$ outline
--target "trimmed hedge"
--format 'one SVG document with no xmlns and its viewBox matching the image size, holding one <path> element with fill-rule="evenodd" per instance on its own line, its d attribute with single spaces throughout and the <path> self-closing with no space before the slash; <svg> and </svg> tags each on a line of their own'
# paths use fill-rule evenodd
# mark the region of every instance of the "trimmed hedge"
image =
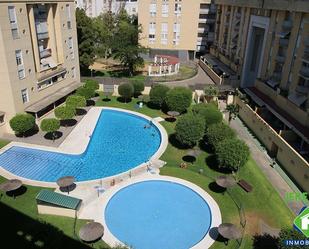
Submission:
<svg viewBox="0 0 309 249">
<path fill-rule="evenodd" d="M 126 103 L 129 98 L 130 100 L 133 95 L 134 93 L 134 88 L 132 84 L 128 83 L 125 83 L 121 84 L 118 88 L 118 92 L 120 96 L 124 98 L 124 99 Z"/>
<path fill-rule="evenodd" d="M 219 143 L 225 139 L 227 139 L 234 138 L 236 135 L 234 131 L 227 125 L 223 123 L 218 123 L 220 124 L 215 124 L 211 125 L 207 128 L 206 135 L 207 140 L 208 144 L 212 146 L 216 151 L 216 149 Z"/>
<path fill-rule="evenodd" d="M 182 113 L 184 113 L 190 106 L 192 102 L 192 92 L 189 88 L 183 87 L 175 87 L 167 92 L 165 101 L 169 111 L 176 111 Z"/>
<path fill-rule="evenodd" d="M 25 113 L 23 114 L 17 114 L 9 121 L 11 129 L 17 134 L 23 134 L 28 131 L 34 128 L 35 126 L 35 117 L 30 114 Z"/>
<path fill-rule="evenodd" d="M 60 121 L 58 119 L 52 118 L 46 118 L 48 119 L 43 119 L 40 125 L 41 130 L 48 133 L 52 133 L 52 137 L 54 141 L 55 138 L 55 133 L 60 127 Z"/>
<path fill-rule="evenodd" d="M 150 102 L 153 106 L 160 108 L 164 105 L 165 100 L 167 93 L 170 89 L 170 88 L 164 85 L 159 84 L 152 87 L 149 94 Z"/>
<path fill-rule="evenodd" d="M 75 109 L 77 108 L 81 108 L 86 106 L 86 100 L 84 96 L 76 95 L 71 95 L 67 97 L 66 101 L 66 105 L 71 107 Z"/>
</svg>

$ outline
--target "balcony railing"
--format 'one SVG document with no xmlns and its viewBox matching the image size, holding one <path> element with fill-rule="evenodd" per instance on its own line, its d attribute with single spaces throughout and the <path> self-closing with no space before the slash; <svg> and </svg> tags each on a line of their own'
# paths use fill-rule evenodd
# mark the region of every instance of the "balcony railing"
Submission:
<svg viewBox="0 0 309 249">
<path fill-rule="evenodd" d="M 52 52 L 51 49 L 44 49 L 46 50 L 40 51 L 40 57 L 41 59 L 44 58 L 50 57 Z"/>
</svg>

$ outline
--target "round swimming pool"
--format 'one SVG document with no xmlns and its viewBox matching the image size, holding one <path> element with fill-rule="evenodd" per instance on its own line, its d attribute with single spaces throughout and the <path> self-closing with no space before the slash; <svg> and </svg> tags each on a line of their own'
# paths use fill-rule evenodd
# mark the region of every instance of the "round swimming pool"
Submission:
<svg viewBox="0 0 309 249">
<path fill-rule="evenodd" d="M 161 142 L 161 134 L 157 127 L 147 119 L 137 115 L 123 111 L 103 109 L 98 120 L 90 141 L 86 150 L 82 155 L 71 155 L 41 150 L 15 146 L 0 154 L 0 166 L 6 170 L 18 176 L 38 181 L 55 182 L 58 178 L 68 175 L 74 176 L 79 181 L 84 181 L 98 179 L 114 175 L 125 172 L 147 161 L 156 153 L 160 146 Z"/>
<path fill-rule="evenodd" d="M 184 185 L 168 181 L 156 180 L 151 180 L 133 184 L 118 191 L 109 201 L 104 212 L 105 222 L 110 232 L 120 241 L 137 249 L 189 249 L 202 240 L 209 230 L 212 222 L 212 215 L 208 203 L 197 193 Z"/>
</svg>

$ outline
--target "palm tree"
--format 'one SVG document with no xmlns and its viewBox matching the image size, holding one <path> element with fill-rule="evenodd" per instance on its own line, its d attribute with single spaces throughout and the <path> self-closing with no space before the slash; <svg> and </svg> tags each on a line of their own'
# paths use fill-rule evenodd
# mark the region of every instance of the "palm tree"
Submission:
<svg viewBox="0 0 309 249">
<path fill-rule="evenodd" d="M 231 120 L 234 120 L 237 116 L 239 112 L 239 110 L 237 106 L 233 104 L 230 104 L 226 106 L 226 110 L 229 114 L 229 116 L 228 121 L 230 125 Z"/>
</svg>

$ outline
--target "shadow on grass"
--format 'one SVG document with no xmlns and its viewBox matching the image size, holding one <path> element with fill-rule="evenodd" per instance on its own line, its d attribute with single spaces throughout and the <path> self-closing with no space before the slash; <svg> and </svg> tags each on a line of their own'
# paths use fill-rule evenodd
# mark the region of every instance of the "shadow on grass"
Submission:
<svg viewBox="0 0 309 249">
<path fill-rule="evenodd" d="M 226 239 L 219 234 L 218 229 L 217 227 L 213 227 L 209 230 L 209 234 L 212 239 L 218 242 L 225 243 L 227 242 L 227 239 Z"/>
<path fill-rule="evenodd" d="M 171 117 L 167 117 L 166 116 L 165 121 L 173 123 L 174 122 L 176 122 L 176 118 Z"/>
<path fill-rule="evenodd" d="M 200 140 L 199 144 L 199 148 L 204 151 L 210 154 L 214 153 L 214 148 L 213 150 L 212 146 L 205 142 L 205 139 L 201 139 L 203 140 Z"/>
<path fill-rule="evenodd" d="M 87 100 L 86 102 L 86 106 L 95 106 L 95 101 L 90 99 L 91 100 Z"/>
<path fill-rule="evenodd" d="M 101 100 L 104 102 L 110 102 L 112 100 L 110 98 L 106 96 L 107 97 L 105 97 Z"/>
<path fill-rule="evenodd" d="M 269 234 L 266 234 L 266 233 L 262 235 L 254 235 L 253 238 L 253 249 L 266 249 L 264 248 L 271 249 L 278 249 L 279 247 L 279 242 L 278 238 L 275 237 Z"/>
<path fill-rule="evenodd" d="M 72 249 L 87 249 L 92 248 L 76 240 L 75 240 L 67 236 L 59 229 L 48 223 L 34 219 L 12 208 L 1 202 L 0 203 L 0 218 L 2 223 L 1 236 L 1 242 L 3 246 L 7 249 L 21 248 L 26 249 L 42 248 L 51 249 L 57 249 L 61 248 Z M 75 227 L 72 226 L 72 231 L 73 229 L 75 233 Z"/>
<path fill-rule="evenodd" d="M 76 125 L 77 124 L 77 120 L 73 119 L 70 119 L 66 120 L 62 120 L 60 121 L 60 125 L 66 127 L 71 127 Z"/>
<path fill-rule="evenodd" d="M 73 191 L 76 187 L 77 186 L 74 182 L 73 184 L 67 187 L 61 187 L 59 188 L 61 192 L 66 192 L 67 193 Z"/>
<path fill-rule="evenodd" d="M 228 174 L 232 173 L 230 169 L 225 168 L 221 167 L 218 166 L 218 163 L 215 155 L 209 155 L 209 156 L 205 158 L 205 160 L 206 164 L 210 167 L 209 168 L 217 172 L 224 174 Z"/>
<path fill-rule="evenodd" d="M 19 188 L 19 189 L 11 191 L 6 192 L 6 195 L 10 197 L 14 197 L 17 198 L 17 197 L 22 195 L 27 192 L 27 187 L 23 185 Z"/>
<path fill-rule="evenodd" d="M 227 190 L 226 189 L 222 187 L 217 185 L 216 182 L 210 182 L 208 186 L 210 190 L 216 193 L 223 193 Z"/>
<path fill-rule="evenodd" d="M 52 132 L 49 132 L 44 135 L 44 138 L 48 140 L 56 140 L 62 137 L 63 133 L 60 131 L 56 131 L 55 133 L 54 131 L 54 136 Z"/>
<path fill-rule="evenodd" d="M 127 99 L 122 97 L 118 97 L 117 100 L 118 102 L 123 103 L 128 103 L 132 102 L 132 98 Z"/>
<path fill-rule="evenodd" d="M 189 155 L 186 155 L 182 157 L 182 160 L 186 162 L 191 163 L 193 164 L 196 160 L 197 159 L 193 156 Z"/>
<path fill-rule="evenodd" d="M 156 105 L 149 101 L 149 102 L 146 103 L 146 106 L 151 109 L 158 110 L 162 109 L 161 108 L 160 106 Z"/>
</svg>

